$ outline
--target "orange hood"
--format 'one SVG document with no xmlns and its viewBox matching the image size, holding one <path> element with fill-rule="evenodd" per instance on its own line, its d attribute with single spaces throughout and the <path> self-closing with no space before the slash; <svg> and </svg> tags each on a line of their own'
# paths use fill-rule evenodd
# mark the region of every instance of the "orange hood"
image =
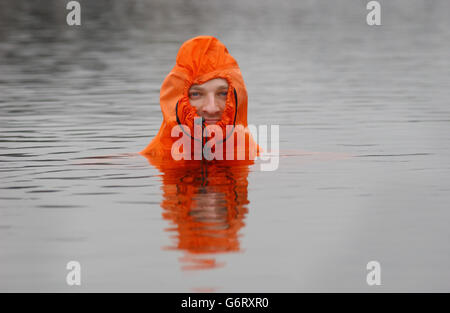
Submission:
<svg viewBox="0 0 450 313">
<path fill-rule="evenodd" d="M 202 84 L 214 78 L 225 78 L 229 84 L 226 105 L 221 120 L 217 124 L 222 130 L 223 137 L 222 141 L 224 153 L 226 153 L 225 141 L 230 139 L 231 135 L 234 136 L 234 153 L 245 148 L 247 160 L 251 147 L 257 154 L 259 150 L 247 128 L 247 92 L 240 69 L 236 61 L 229 53 L 225 45 L 215 38 L 210 36 L 198 36 L 187 41 L 181 46 L 176 59 L 176 64 L 163 82 L 160 92 L 160 102 L 163 119 L 159 132 L 146 148 L 139 153 L 147 156 L 164 157 L 171 157 L 172 145 L 181 137 L 171 137 L 172 128 L 178 125 L 189 126 L 192 143 L 196 140 L 203 142 L 209 139 L 194 138 L 194 118 L 198 117 L 196 110 L 189 102 L 189 89 L 194 84 Z M 236 139 L 240 134 L 245 136 L 245 143 Z M 227 132 L 226 125 L 233 125 L 232 131 Z M 219 139 L 215 136 L 214 140 Z"/>
</svg>

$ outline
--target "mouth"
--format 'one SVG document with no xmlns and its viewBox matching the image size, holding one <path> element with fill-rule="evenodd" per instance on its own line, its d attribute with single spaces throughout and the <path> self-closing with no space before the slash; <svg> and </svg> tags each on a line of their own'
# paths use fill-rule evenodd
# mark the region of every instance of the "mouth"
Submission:
<svg viewBox="0 0 450 313">
<path fill-rule="evenodd" d="M 208 124 L 215 124 L 221 120 L 219 119 L 205 119 L 205 122 Z"/>
</svg>

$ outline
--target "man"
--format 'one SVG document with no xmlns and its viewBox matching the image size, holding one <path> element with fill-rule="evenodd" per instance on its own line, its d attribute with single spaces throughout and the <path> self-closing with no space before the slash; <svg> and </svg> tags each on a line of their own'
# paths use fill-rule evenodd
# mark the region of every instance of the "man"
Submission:
<svg viewBox="0 0 450 313">
<path fill-rule="evenodd" d="M 141 153 L 149 158 L 174 158 L 174 153 L 183 153 L 184 159 L 188 155 L 192 155 L 195 160 L 196 144 L 200 144 L 201 158 L 204 158 L 204 150 L 207 139 L 211 136 L 209 148 L 215 152 L 214 157 L 219 160 L 242 159 L 251 160 L 258 154 L 258 147 L 247 129 L 247 91 L 238 65 L 234 58 L 229 54 L 227 48 L 216 38 L 209 36 L 199 36 L 186 41 L 179 50 L 174 67 L 165 79 L 160 90 L 160 103 L 163 116 L 163 122 L 157 135 Z M 174 131 L 181 134 L 190 141 L 191 147 L 182 146 L 182 151 L 178 151 L 179 136 L 173 136 Z"/>
</svg>

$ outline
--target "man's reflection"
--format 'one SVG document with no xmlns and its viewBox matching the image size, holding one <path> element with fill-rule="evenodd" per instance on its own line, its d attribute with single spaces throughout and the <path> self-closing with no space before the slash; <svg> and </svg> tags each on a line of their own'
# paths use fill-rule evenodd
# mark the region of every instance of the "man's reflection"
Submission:
<svg viewBox="0 0 450 313">
<path fill-rule="evenodd" d="M 180 161 L 157 161 L 148 157 L 150 163 L 158 168 L 162 174 L 162 184 L 163 198 L 161 205 L 164 219 L 171 221 L 174 226 L 166 230 L 174 234 L 175 244 L 168 249 L 177 249 L 185 251 L 186 255 L 180 260 L 185 264 L 182 269 L 203 269 L 214 268 L 224 265 L 217 263 L 213 254 L 240 251 L 238 234 L 244 223 L 244 219 L 247 212 L 248 198 L 247 193 L 249 166 L 254 162 L 248 161 Z"/>
</svg>

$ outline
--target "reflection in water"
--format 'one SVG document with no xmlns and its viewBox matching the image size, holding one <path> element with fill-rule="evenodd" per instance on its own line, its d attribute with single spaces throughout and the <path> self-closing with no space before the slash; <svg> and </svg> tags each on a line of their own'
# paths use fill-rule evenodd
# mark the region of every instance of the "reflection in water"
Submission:
<svg viewBox="0 0 450 313">
<path fill-rule="evenodd" d="M 249 203 L 247 194 L 249 166 L 252 162 L 237 161 L 215 162 L 187 161 L 182 163 L 174 161 L 159 161 L 149 158 L 149 162 L 158 168 L 162 174 L 162 183 L 163 199 L 160 206 L 164 209 L 163 217 L 175 226 L 166 230 L 175 233 L 176 245 L 167 248 L 183 250 L 187 253 L 180 261 L 186 264 L 182 268 L 186 270 L 199 269 L 210 269 L 224 265 L 217 262 L 212 254 L 239 251 L 240 247 L 238 236 L 239 231 L 244 225 L 244 218 L 248 211 L 247 207 Z"/>
</svg>

